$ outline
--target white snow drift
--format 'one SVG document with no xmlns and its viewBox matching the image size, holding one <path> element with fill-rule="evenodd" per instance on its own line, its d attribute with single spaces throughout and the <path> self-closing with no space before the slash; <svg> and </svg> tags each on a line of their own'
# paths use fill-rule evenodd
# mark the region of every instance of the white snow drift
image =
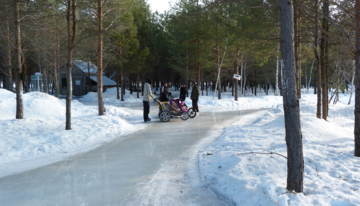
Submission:
<svg viewBox="0 0 360 206">
<path fill-rule="evenodd" d="M 251 96 L 239 97 L 238 101 L 234 101 L 234 97 L 231 96 L 231 93 L 227 92 L 222 94 L 222 99 L 219 100 L 217 97 L 212 94 L 208 96 L 200 96 L 198 105 L 199 105 L 200 112 L 219 112 L 230 111 L 247 110 L 265 108 L 273 108 L 282 103 L 282 98 L 279 96 Z M 112 88 L 107 90 L 104 94 L 104 99 L 105 103 L 120 106 L 132 107 L 135 106 L 142 106 L 142 97 L 137 98 L 135 91 L 131 96 L 127 90 L 124 103 L 116 99 L 116 89 Z M 97 93 L 91 92 L 81 98 L 81 102 L 90 103 L 96 103 L 97 99 Z M 172 95 L 173 94 L 174 98 L 178 98 L 178 91 L 171 90 Z M 192 103 L 190 98 L 186 98 L 186 104 L 191 107 Z"/>
<path fill-rule="evenodd" d="M 15 94 L 0 88 L 0 176 L 2 176 L 32 168 L 55 161 L 76 153 L 87 151 L 113 139 L 140 129 L 145 125 L 136 123 L 141 122 L 142 114 L 140 110 L 136 110 L 112 106 L 106 106 L 106 116 L 97 116 L 97 107 L 82 104 L 78 101 L 73 101 L 72 110 L 72 131 L 65 131 L 65 101 L 43 93 L 35 92 L 24 94 L 24 120 L 15 120 Z"/>
<path fill-rule="evenodd" d="M 274 108 L 242 119 L 225 129 L 220 137 L 203 151 L 199 152 L 199 162 L 202 178 L 206 183 L 238 205 L 330 205 L 334 206 L 343 205 L 360 205 L 359 197 L 360 193 L 359 185 L 360 181 L 360 159 L 353 156 L 354 143 L 353 136 L 353 128 L 354 118 L 353 114 L 354 104 L 350 105 L 345 104 L 349 98 L 343 97 L 341 102 L 336 105 L 330 105 L 330 120 L 326 121 L 315 118 L 316 96 L 308 94 L 303 96 L 301 103 L 301 114 L 304 148 L 305 167 L 304 194 L 291 194 L 286 191 L 286 159 L 282 155 L 286 156 L 285 134 L 283 113 L 283 109 L 281 104 Z"/>
</svg>

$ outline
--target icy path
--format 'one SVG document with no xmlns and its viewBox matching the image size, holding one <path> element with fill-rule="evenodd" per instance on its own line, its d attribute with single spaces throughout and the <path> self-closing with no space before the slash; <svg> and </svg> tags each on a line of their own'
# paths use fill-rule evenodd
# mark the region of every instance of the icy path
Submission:
<svg viewBox="0 0 360 206">
<path fill-rule="evenodd" d="M 177 120 L 167 123 L 154 122 L 146 129 L 130 135 L 124 140 L 116 140 L 93 151 L 75 156 L 65 161 L 24 173 L 0 179 L 0 203 L 7 206 L 18 205 L 36 206 L 49 205 L 160 205 L 169 205 L 173 206 L 180 205 L 227 205 L 226 201 L 218 197 L 199 182 L 197 174 L 196 150 L 214 138 L 227 122 L 232 121 L 236 117 L 243 116 L 254 111 L 243 111 L 241 112 L 203 113 L 196 119 L 184 122 Z"/>
</svg>

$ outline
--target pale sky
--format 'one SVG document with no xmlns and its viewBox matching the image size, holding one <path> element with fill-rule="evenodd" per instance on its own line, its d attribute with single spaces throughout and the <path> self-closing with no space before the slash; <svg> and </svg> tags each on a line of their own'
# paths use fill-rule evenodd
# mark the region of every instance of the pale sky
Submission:
<svg viewBox="0 0 360 206">
<path fill-rule="evenodd" d="M 147 0 L 150 6 L 151 10 L 155 12 L 156 11 L 158 11 L 160 13 L 165 12 L 163 11 L 169 10 L 171 6 L 169 6 L 175 2 L 177 1 L 175 0 Z"/>
</svg>

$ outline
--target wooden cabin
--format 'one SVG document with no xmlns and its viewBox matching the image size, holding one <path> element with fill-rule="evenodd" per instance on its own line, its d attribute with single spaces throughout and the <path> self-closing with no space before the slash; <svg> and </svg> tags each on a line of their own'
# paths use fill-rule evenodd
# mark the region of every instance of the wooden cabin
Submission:
<svg viewBox="0 0 360 206">
<path fill-rule="evenodd" d="M 97 66 L 92 63 L 79 60 L 74 60 L 73 63 L 72 73 L 73 87 L 73 96 L 81 96 L 86 94 L 89 92 L 97 92 L 97 81 L 98 83 L 97 74 Z M 66 69 L 62 68 L 60 74 L 60 93 L 65 96 L 67 92 L 67 88 Z M 103 74 L 103 86 L 104 92 L 107 88 L 116 87 L 116 82 Z"/>
</svg>

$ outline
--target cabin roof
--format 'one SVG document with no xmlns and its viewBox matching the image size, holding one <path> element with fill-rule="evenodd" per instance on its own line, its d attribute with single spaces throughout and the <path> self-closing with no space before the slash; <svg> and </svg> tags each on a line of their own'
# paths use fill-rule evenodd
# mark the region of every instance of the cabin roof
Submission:
<svg viewBox="0 0 360 206">
<path fill-rule="evenodd" d="M 117 83 L 104 75 L 103 76 L 103 85 L 106 86 L 115 86 L 116 84 Z M 90 75 L 90 79 L 96 82 L 97 83 L 98 81 L 97 76 L 92 75 L 91 77 Z"/>
<path fill-rule="evenodd" d="M 74 59 L 73 64 L 83 72 L 86 73 L 96 73 L 97 71 L 97 66 L 90 62 L 86 62 L 81 60 L 75 60 Z"/>
</svg>

